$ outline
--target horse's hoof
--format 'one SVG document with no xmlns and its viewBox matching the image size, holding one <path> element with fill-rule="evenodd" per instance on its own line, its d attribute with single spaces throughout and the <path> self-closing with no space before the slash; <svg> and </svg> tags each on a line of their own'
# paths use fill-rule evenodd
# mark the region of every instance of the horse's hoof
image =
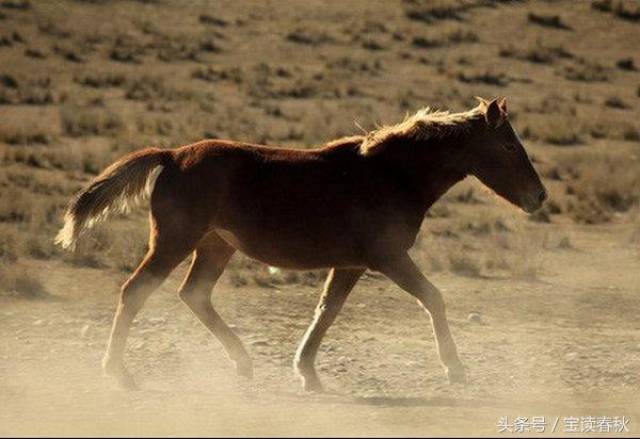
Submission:
<svg viewBox="0 0 640 439">
<path fill-rule="evenodd" d="M 317 377 L 314 376 L 310 377 L 302 377 L 303 385 L 304 390 L 308 392 L 320 393 L 324 392 L 323 386 L 320 380 Z"/>
<path fill-rule="evenodd" d="M 253 379 L 253 365 L 251 361 L 238 361 L 240 362 L 236 362 L 236 369 L 238 376 L 249 379 Z"/>
<path fill-rule="evenodd" d="M 139 387 L 136 382 L 130 374 L 126 372 L 124 372 L 119 376 L 115 377 L 120 387 L 125 390 L 139 390 Z"/>
<path fill-rule="evenodd" d="M 308 392 L 315 392 L 320 393 L 324 391 L 322 384 L 318 377 L 313 366 L 304 365 L 300 360 L 296 359 L 294 362 L 294 371 L 297 376 L 301 379 L 302 383 L 303 389 Z"/>
<path fill-rule="evenodd" d="M 116 365 L 108 359 L 104 359 L 102 365 L 103 371 L 105 375 L 110 377 L 115 380 L 120 387 L 127 390 L 135 390 L 139 389 L 136 383 L 131 374 L 122 366 L 118 366 Z"/>
<path fill-rule="evenodd" d="M 138 390 L 139 388 L 136 382 L 130 374 L 126 371 L 120 371 L 116 372 L 112 370 L 108 371 L 106 369 L 104 374 L 115 380 L 119 387 L 125 390 Z"/>
<path fill-rule="evenodd" d="M 460 367 L 452 368 L 447 369 L 447 375 L 450 385 L 457 384 L 466 384 L 467 382 L 466 374 L 463 367 L 461 365 Z"/>
</svg>

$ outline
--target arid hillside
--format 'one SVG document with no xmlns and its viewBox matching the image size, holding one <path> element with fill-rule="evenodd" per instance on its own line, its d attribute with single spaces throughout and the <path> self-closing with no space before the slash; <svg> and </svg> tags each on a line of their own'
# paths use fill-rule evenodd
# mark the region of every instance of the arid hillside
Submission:
<svg viewBox="0 0 640 439">
<path fill-rule="evenodd" d="M 0 143 L 2 150 L 0 223 L 4 260 L 18 257 L 61 258 L 80 265 L 133 267 L 142 252 L 146 231 L 127 224 L 127 238 L 115 233 L 123 224 L 100 229 L 75 256 L 64 256 L 52 246 L 51 237 L 61 221 L 61 211 L 71 194 L 114 159 L 129 151 L 152 145 L 171 147 L 210 137 L 303 147 L 320 144 L 337 137 L 400 121 L 406 114 L 427 106 L 459 112 L 475 105 L 474 96 L 506 96 L 514 123 L 551 188 L 551 202 L 535 219 L 554 222 L 603 223 L 634 207 L 640 195 L 638 103 L 640 88 L 640 74 L 637 69 L 639 9 L 636 3 L 604 2 L 580 3 L 467 1 L 458 3 L 405 2 L 349 2 L 325 8 L 318 2 L 212 2 L 126 1 L 115 4 L 104 1 L 30 2 L 12 1 L 1 2 Z M 459 218 L 450 202 L 468 204 L 477 197 L 466 192 L 441 204 L 434 214 Z"/>
</svg>

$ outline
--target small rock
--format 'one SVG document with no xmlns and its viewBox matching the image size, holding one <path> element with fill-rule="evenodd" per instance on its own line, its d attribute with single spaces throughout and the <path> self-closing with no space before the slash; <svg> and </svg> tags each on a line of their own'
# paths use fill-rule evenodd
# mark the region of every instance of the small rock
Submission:
<svg viewBox="0 0 640 439">
<path fill-rule="evenodd" d="M 41 326 L 45 325 L 46 322 L 44 320 L 40 319 L 39 319 L 35 321 L 34 320 L 33 326 Z"/>
<path fill-rule="evenodd" d="M 131 346 L 131 349 L 136 350 L 141 350 L 146 348 L 146 346 L 145 342 L 137 340 L 133 342 L 132 342 L 130 346 Z"/>
<path fill-rule="evenodd" d="M 564 249 L 568 249 L 572 248 L 572 245 L 568 237 L 563 237 L 558 243 L 558 248 Z"/>
<path fill-rule="evenodd" d="M 281 274 L 281 270 L 277 267 L 269 266 L 268 269 L 269 274 L 273 276 Z"/>
<path fill-rule="evenodd" d="M 571 361 L 576 360 L 574 359 L 578 358 L 578 353 L 574 352 L 570 352 L 565 355 L 566 360 Z"/>
<path fill-rule="evenodd" d="M 90 328 L 90 326 L 89 324 L 85 324 L 81 329 L 80 332 L 80 336 L 84 338 L 86 337 Z"/>
<path fill-rule="evenodd" d="M 482 323 L 482 318 L 479 312 L 472 312 L 468 314 L 467 319 L 469 322 L 474 323 Z"/>
<path fill-rule="evenodd" d="M 498 219 L 494 222 L 494 226 L 495 230 L 503 232 L 511 232 L 512 230 L 502 219 Z"/>
<path fill-rule="evenodd" d="M 269 342 L 265 340 L 254 340 L 250 342 L 250 345 L 255 346 L 269 346 Z"/>
</svg>

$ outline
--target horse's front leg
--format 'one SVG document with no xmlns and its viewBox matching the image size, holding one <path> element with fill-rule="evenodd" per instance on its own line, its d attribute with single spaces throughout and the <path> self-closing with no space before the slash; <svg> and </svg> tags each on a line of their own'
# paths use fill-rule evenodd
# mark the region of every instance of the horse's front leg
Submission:
<svg viewBox="0 0 640 439">
<path fill-rule="evenodd" d="M 322 386 L 314 367 L 315 358 L 321 341 L 326 332 L 336 318 L 351 290 L 365 270 L 364 268 L 346 269 L 333 268 L 330 272 L 326 281 L 323 293 L 316 308 L 314 319 L 305 334 L 296 354 L 294 362 L 294 368 L 303 381 L 304 389 L 308 391 L 322 391 Z"/>
<path fill-rule="evenodd" d="M 450 383 L 464 383 L 466 379 L 464 368 L 458 356 L 456 346 L 451 334 L 446 317 L 445 305 L 441 294 L 437 288 L 430 282 L 425 277 L 406 253 L 398 257 L 385 260 L 376 268 L 404 290 L 416 297 L 419 303 L 430 315 L 440 359 L 445 369 Z"/>
</svg>

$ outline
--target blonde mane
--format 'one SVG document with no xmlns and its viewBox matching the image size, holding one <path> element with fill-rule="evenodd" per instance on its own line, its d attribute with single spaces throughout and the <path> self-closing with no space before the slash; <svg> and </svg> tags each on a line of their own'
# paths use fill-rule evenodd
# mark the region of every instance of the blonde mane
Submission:
<svg viewBox="0 0 640 439">
<path fill-rule="evenodd" d="M 439 138 L 468 131 L 471 125 L 469 122 L 483 115 L 483 109 L 479 106 L 468 111 L 459 113 L 451 113 L 447 111 L 441 111 L 433 110 L 429 107 L 420 110 L 400 123 L 395 125 L 381 127 L 368 133 L 365 137 L 360 147 L 360 154 L 365 155 L 374 155 L 384 150 L 391 140 L 402 138 L 410 138 L 414 140 L 426 140 L 432 138 Z"/>
</svg>

